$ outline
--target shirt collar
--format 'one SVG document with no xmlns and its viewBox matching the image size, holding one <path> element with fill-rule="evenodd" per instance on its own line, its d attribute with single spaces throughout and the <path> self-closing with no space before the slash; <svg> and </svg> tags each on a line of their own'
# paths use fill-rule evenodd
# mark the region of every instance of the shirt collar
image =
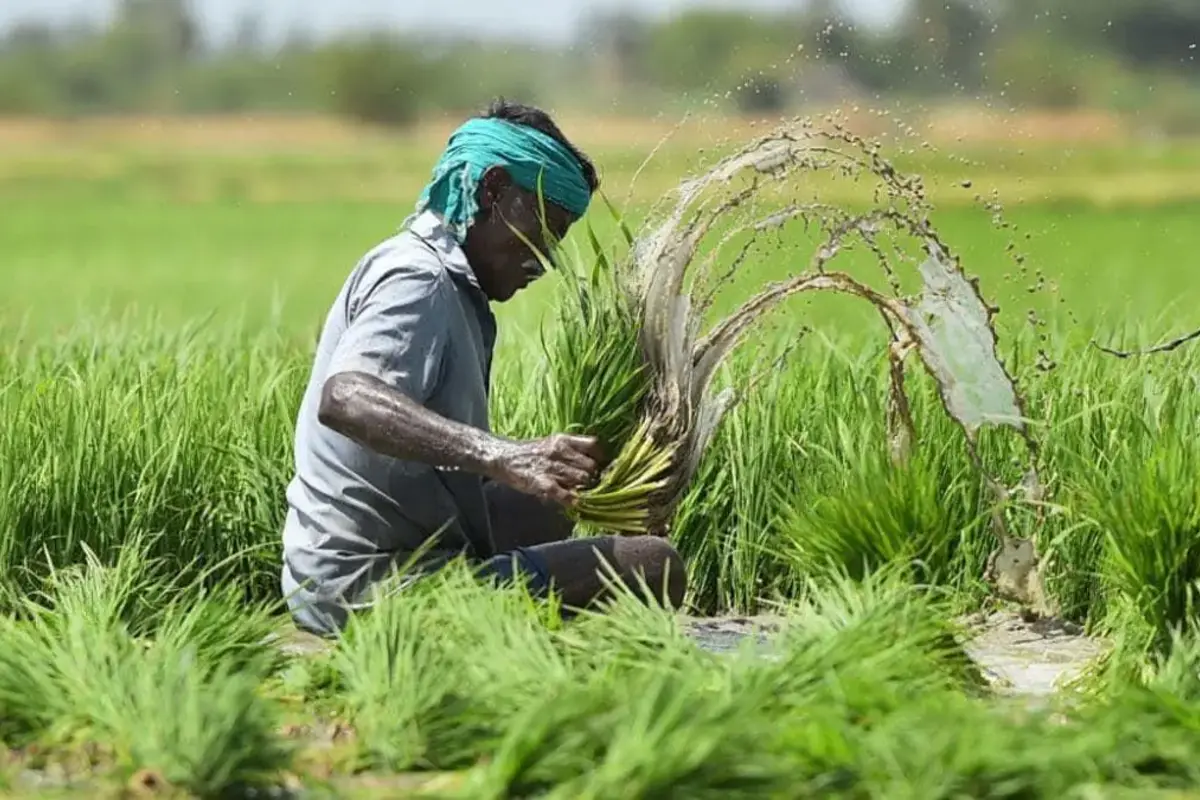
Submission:
<svg viewBox="0 0 1200 800">
<path fill-rule="evenodd" d="M 425 210 L 413 216 L 406 222 L 405 227 L 409 232 L 422 239 L 434 249 L 443 265 L 456 276 L 466 281 L 472 287 L 478 290 L 482 290 L 462 248 L 447 228 L 439 215 L 432 210 Z"/>
</svg>

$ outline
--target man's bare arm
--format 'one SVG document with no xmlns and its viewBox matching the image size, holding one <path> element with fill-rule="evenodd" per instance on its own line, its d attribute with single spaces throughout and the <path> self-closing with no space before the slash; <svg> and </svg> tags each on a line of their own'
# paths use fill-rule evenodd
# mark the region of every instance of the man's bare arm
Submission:
<svg viewBox="0 0 1200 800">
<path fill-rule="evenodd" d="M 318 416 L 322 424 L 381 454 L 400 459 L 420 461 L 441 468 L 461 469 L 498 480 L 497 471 L 506 442 L 482 430 L 450 420 L 435 413 L 379 380 L 363 373 L 348 372 L 335 375 L 324 384 Z"/>
<path fill-rule="evenodd" d="M 594 438 L 560 435 L 528 442 L 511 441 L 444 417 L 428 409 L 378 379 L 363 373 L 349 372 L 334 375 L 324 384 L 318 415 L 320 423 L 374 451 L 395 458 L 423 462 L 439 468 L 459 469 L 488 477 L 523 492 L 564 505 L 572 503 L 574 491 L 592 481 L 602 456 Z"/>
</svg>

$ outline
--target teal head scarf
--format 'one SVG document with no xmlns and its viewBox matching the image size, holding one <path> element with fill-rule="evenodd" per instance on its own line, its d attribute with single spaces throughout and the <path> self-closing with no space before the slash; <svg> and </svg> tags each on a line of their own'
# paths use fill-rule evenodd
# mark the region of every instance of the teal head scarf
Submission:
<svg viewBox="0 0 1200 800">
<path fill-rule="evenodd" d="M 478 184 L 483 173 L 491 166 L 501 165 L 519 186 L 536 194 L 540 190 L 546 200 L 577 216 L 582 216 L 590 204 L 591 192 L 580 165 L 571 152 L 555 139 L 531 127 L 495 118 L 475 118 L 466 122 L 452 134 L 442 155 L 434 168 L 431 182 L 424 189 L 417 205 L 417 214 L 427 209 L 440 213 L 447 228 L 461 244 L 478 210 Z"/>
</svg>

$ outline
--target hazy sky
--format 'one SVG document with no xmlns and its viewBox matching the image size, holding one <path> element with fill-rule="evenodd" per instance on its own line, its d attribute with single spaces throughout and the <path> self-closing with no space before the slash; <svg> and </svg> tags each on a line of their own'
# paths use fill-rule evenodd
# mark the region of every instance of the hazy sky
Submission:
<svg viewBox="0 0 1200 800">
<path fill-rule="evenodd" d="M 255 11 L 263 20 L 266 32 L 273 40 L 294 28 L 318 33 L 385 24 L 399 28 L 477 30 L 505 34 L 522 33 L 548 40 L 561 40 L 571 35 L 580 16 L 593 8 L 630 8 L 656 16 L 699 5 L 767 9 L 779 9 L 803 5 L 803 0 L 572 0 L 191 0 L 209 36 L 223 39 L 242 15 Z M 0 0 L 0 29 L 18 20 L 37 19 L 60 20 L 81 16 L 103 19 L 110 12 L 115 0 Z M 842 0 L 845 7 L 865 20 L 886 21 L 906 0 Z"/>
</svg>

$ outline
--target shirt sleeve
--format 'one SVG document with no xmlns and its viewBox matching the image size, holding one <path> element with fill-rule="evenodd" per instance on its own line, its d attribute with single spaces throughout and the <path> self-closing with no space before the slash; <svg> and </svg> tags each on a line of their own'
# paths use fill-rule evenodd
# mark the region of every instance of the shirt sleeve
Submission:
<svg viewBox="0 0 1200 800">
<path fill-rule="evenodd" d="M 352 371 L 372 376 L 421 403 L 426 402 L 437 388 L 446 347 L 448 326 L 444 295 L 437 275 L 418 270 L 395 270 L 386 275 L 363 294 L 351 298 L 346 329 L 340 338 L 329 363 L 329 375 Z"/>
</svg>

